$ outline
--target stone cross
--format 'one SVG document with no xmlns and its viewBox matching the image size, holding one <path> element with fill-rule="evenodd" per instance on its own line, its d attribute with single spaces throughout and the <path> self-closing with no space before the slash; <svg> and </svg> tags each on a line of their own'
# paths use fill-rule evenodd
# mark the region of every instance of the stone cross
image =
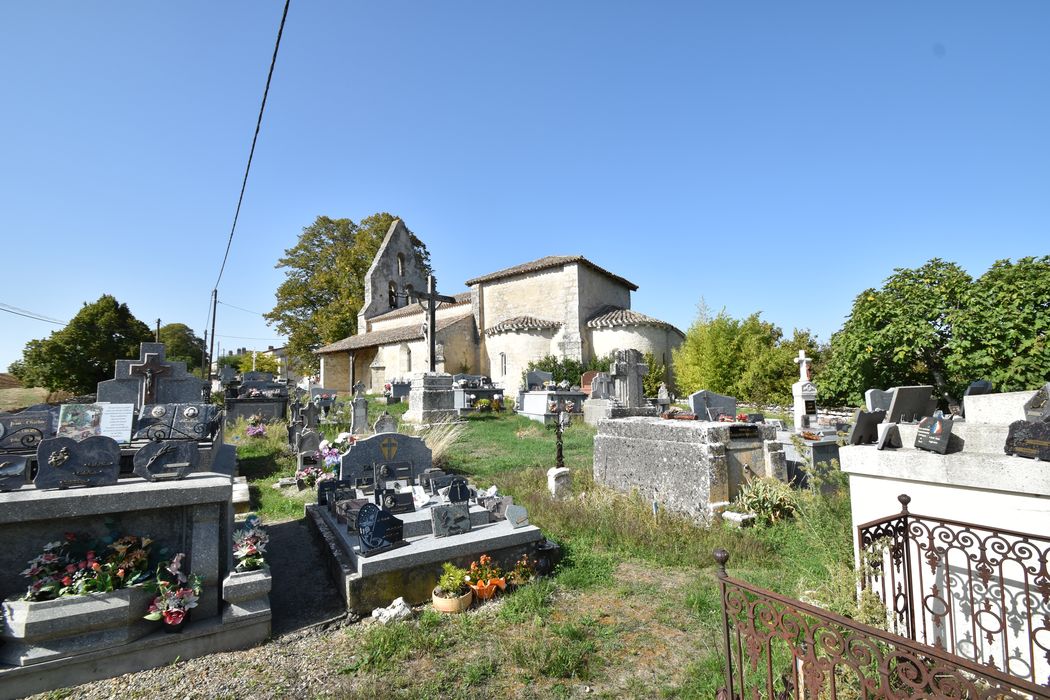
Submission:
<svg viewBox="0 0 1050 700">
<path fill-rule="evenodd" d="M 616 398 L 622 406 L 632 408 L 641 406 L 643 402 L 643 378 L 648 372 L 648 366 L 642 362 L 642 355 L 639 351 L 632 349 L 617 351 L 615 360 L 610 367 L 610 374 L 613 378 Z"/>
<path fill-rule="evenodd" d="M 156 403 L 156 380 L 158 376 L 169 372 L 170 368 L 161 362 L 157 353 L 145 353 L 144 362 L 130 365 L 129 372 L 131 376 L 140 376 L 144 378 L 142 384 L 142 405 L 152 404 Z"/>
<path fill-rule="evenodd" d="M 428 359 L 430 372 L 436 372 L 436 312 L 439 302 L 455 303 L 455 297 L 440 295 L 436 292 L 436 278 L 432 275 L 428 275 L 427 292 L 413 292 L 412 297 L 427 314 L 425 333 L 429 346 Z"/>
<path fill-rule="evenodd" d="M 810 380 L 809 364 L 813 361 L 811 358 L 806 357 L 805 350 L 800 349 L 798 357 L 794 359 L 794 362 L 799 365 L 800 373 L 800 381 L 805 382 Z"/>
</svg>

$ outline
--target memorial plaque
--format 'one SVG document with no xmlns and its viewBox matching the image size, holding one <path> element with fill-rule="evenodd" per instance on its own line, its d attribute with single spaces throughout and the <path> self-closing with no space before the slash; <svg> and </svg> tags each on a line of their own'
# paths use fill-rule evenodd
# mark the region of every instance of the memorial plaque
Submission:
<svg viewBox="0 0 1050 700">
<path fill-rule="evenodd" d="M 517 529 L 529 525 L 527 510 L 523 506 L 515 505 L 509 505 L 506 510 L 506 520 L 511 524 L 512 528 Z"/>
<path fill-rule="evenodd" d="M 930 417 L 922 420 L 919 425 L 914 447 L 942 454 L 946 453 L 954 421 L 941 417 Z"/>
<path fill-rule="evenodd" d="M 878 426 L 886 416 L 886 411 L 878 411 L 870 412 L 859 410 L 855 413 L 853 423 L 848 434 L 847 441 L 848 445 L 862 445 L 876 443 L 878 439 Z"/>
<path fill-rule="evenodd" d="M 360 556 L 369 557 L 408 544 L 403 538 L 403 522 L 388 511 L 380 508 L 374 504 L 368 503 L 360 508 L 357 521 L 360 543 Z"/>
<path fill-rule="evenodd" d="M 28 483 L 27 465 L 28 457 L 24 455 L 0 455 L 0 492 L 16 490 Z"/>
<path fill-rule="evenodd" d="M 1040 422 L 1050 420 L 1050 382 L 1041 387 L 1029 401 L 1025 403 L 1024 410 L 1026 419 L 1030 422 Z"/>
<path fill-rule="evenodd" d="M 339 523 L 346 524 L 349 532 L 357 532 L 357 523 L 359 511 L 363 506 L 372 503 L 367 499 L 356 499 L 341 500 L 336 502 L 336 518 Z"/>
<path fill-rule="evenodd" d="M 173 404 L 173 417 L 170 430 L 170 437 L 175 438 L 189 439 L 201 441 L 211 439 L 218 427 L 218 407 L 212 404 L 197 403 Z"/>
<path fill-rule="evenodd" d="M 106 436 L 92 436 L 79 442 L 67 437 L 50 438 L 41 443 L 37 451 L 38 468 L 34 482 L 37 488 L 67 488 L 73 486 L 99 486 L 117 484 L 120 465 L 120 447 L 116 441 Z"/>
<path fill-rule="evenodd" d="M 880 410 L 885 411 L 889 410 L 893 399 L 894 390 L 884 391 L 876 389 L 870 389 L 865 392 L 865 403 L 869 412 L 879 411 Z"/>
<path fill-rule="evenodd" d="M 337 505 L 339 502 L 351 500 L 357 498 L 357 489 L 350 485 L 338 482 L 335 488 L 326 492 L 326 497 L 329 510 L 336 518 L 338 522 L 346 522 L 338 518 Z"/>
<path fill-rule="evenodd" d="M 376 503 L 385 509 L 395 514 L 399 514 L 415 512 L 415 505 L 412 492 L 403 493 L 393 489 L 376 489 L 374 498 Z"/>
<path fill-rule="evenodd" d="M 924 418 L 931 415 L 936 406 L 936 400 L 931 398 L 932 386 L 922 385 L 920 386 L 907 386 L 894 388 L 890 407 L 886 415 L 886 421 L 893 423 L 914 423 L 920 421 Z"/>
<path fill-rule="evenodd" d="M 53 435 L 53 427 L 51 413 L 47 411 L 27 411 L 16 414 L 0 416 L 0 450 L 8 451 L 17 450 L 35 450 L 41 441 Z"/>
<path fill-rule="evenodd" d="M 469 511 L 469 504 L 458 504 L 440 505 L 431 508 L 432 529 L 434 537 L 442 537 L 458 535 L 471 531 L 472 527 Z"/>
<path fill-rule="evenodd" d="M 731 440 L 760 439 L 760 432 L 758 426 L 749 424 L 750 425 L 733 425 L 729 426 L 729 436 Z"/>
<path fill-rule="evenodd" d="M 513 497 L 509 496 L 485 496 L 478 499 L 479 504 L 486 508 L 490 513 L 494 520 L 505 520 L 507 508 L 513 504 Z"/>
<path fill-rule="evenodd" d="M 903 447 L 903 443 L 898 426 L 894 423 L 881 423 L 877 425 L 878 435 L 877 449 L 882 450 L 888 448 L 898 449 Z"/>
<path fill-rule="evenodd" d="M 1031 422 L 1022 420 L 1011 423 L 1004 449 L 1007 454 L 1050 462 L 1050 422 Z"/>
<path fill-rule="evenodd" d="M 470 491 L 467 481 L 461 477 L 454 477 L 449 484 L 448 499 L 450 503 L 464 503 L 470 500 Z"/>
<path fill-rule="evenodd" d="M 392 483 L 399 483 L 400 485 L 407 486 L 412 484 L 414 476 L 414 470 L 413 465 L 409 462 L 391 462 L 393 463 L 376 464 L 373 466 L 374 476 L 374 483 L 381 487 L 385 487 Z"/>
<path fill-rule="evenodd" d="M 182 479 L 197 469 L 200 461 L 199 449 L 197 443 L 191 440 L 168 440 L 149 443 L 137 451 L 133 457 L 134 471 L 135 475 L 150 481 L 175 480 Z"/>
</svg>

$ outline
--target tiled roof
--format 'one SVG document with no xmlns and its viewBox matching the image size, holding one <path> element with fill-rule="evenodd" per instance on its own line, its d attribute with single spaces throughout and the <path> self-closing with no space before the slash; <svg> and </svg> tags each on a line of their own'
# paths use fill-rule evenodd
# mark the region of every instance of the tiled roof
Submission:
<svg viewBox="0 0 1050 700">
<path fill-rule="evenodd" d="M 407 305 L 370 318 L 369 321 L 379 321 L 411 315 L 415 313 L 422 313 L 422 309 L 414 302 Z M 455 304 L 442 303 L 439 308 L 448 308 L 470 302 L 470 291 L 466 291 L 452 296 L 456 299 Z"/>
<path fill-rule="evenodd" d="M 486 330 L 485 335 L 490 336 L 502 333 L 519 331 L 524 330 L 542 330 L 560 327 L 560 323 L 530 316 L 519 316 L 504 320 Z"/>
<path fill-rule="evenodd" d="M 348 337 L 318 349 L 314 354 L 323 354 L 347 351 L 399 342 L 423 339 L 422 323 L 411 323 L 404 326 L 361 334 Z M 439 332 L 458 322 L 472 316 L 469 312 L 452 318 L 442 319 L 437 322 L 437 331 Z"/>
<path fill-rule="evenodd" d="M 572 263 L 580 263 L 625 285 L 632 291 L 637 290 L 637 285 L 594 264 L 581 255 L 571 256 L 549 256 L 474 278 L 465 282 L 469 286 L 475 284 L 538 271 L 550 268 L 559 267 Z"/>
<path fill-rule="evenodd" d="M 684 336 L 682 332 L 671 324 L 628 309 L 612 306 L 604 306 L 588 320 L 586 325 L 591 328 L 609 328 L 642 325 L 647 325 L 670 329 Z"/>
</svg>

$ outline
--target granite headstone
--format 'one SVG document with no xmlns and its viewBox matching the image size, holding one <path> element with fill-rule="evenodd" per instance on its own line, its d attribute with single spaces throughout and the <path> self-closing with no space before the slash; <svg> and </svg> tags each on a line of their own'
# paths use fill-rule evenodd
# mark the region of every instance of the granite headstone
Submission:
<svg viewBox="0 0 1050 700">
<path fill-rule="evenodd" d="M 200 461 L 200 456 L 197 442 L 190 440 L 166 440 L 151 442 L 139 449 L 133 457 L 134 473 L 138 476 L 149 481 L 173 480 L 182 479 L 197 469 Z"/>
<path fill-rule="evenodd" d="M 408 544 L 403 540 L 403 522 L 388 511 L 380 508 L 373 504 L 369 503 L 362 506 L 358 513 L 357 521 L 360 543 L 360 556 L 367 557 Z"/>
<path fill-rule="evenodd" d="M 1010 424 L 1004 449 L 1007 454 L 1050 462 L 1050 422 L 1037 422 L 1021 420 Z"/>
<path fill-rule="evenodd" d="M 431 507 L 432 530 L 434 537 L 443 537 L 463 534 L 472 530 L 472 526 L 469 511 L 469 505 L 464 503 L 438 505 Z"/>
<path fill-rule="evenodd" d="M 943 455 L 947 452 L 954 421 L 943 417 L 937 416 L 924 418 L 919 424 L 915 442 L 915 448 L 936 452 Z"/>
<path fill-rule="evenodd" d="M 49 438 L 41 442 L 37 451 L 38 470 L 33 483 L 40 489 L 55 488 L 63 489 L 73 486 L 100 486 L 116 484 L 119 476 L 120 462 L 120 446 L 114 439 L 104 436 L 92 436 L 78 442 L 68 437 Z"/>
</svg>

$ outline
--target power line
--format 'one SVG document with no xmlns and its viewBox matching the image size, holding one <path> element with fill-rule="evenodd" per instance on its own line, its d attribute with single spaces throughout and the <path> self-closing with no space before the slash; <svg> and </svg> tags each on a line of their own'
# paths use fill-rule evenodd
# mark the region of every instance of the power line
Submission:
<svg viewBox="0 0 1050 700">
<path fill-rule="evenodd" d="M 61 321 L 32 312 L 2 303 L 0 303 L 0 311 L 4 311 L 16 315 L 40 321 L 62 326 L 67 325 L 67 322 Z"/>
<path fill-rule="evenodd" d="M 220 300 L 217 303 L 228 307 L 243 311 L 244 312 L 251 313 L 259 316 L 263 316 L 264 314 L 227 303 Z"/>
<path fill-rule="evenodd" d="M 284 340 L 283 338 L 275 337 L 249 337 L 229 335 L 220 334 L 216 334 L 216 337 L 250 340 Z"/>
<path fill-rule="evenodd" d="M 289 7 L 291 0 L 286 0 L 271 62 L 250 151 L 239 197 L 232 225 L 222 263 L 214 288 L 217 289 L 225 268 L 237 223 L 244 195 L 259 132 L 266 104 L 268 94 Z"/>
</svg>

